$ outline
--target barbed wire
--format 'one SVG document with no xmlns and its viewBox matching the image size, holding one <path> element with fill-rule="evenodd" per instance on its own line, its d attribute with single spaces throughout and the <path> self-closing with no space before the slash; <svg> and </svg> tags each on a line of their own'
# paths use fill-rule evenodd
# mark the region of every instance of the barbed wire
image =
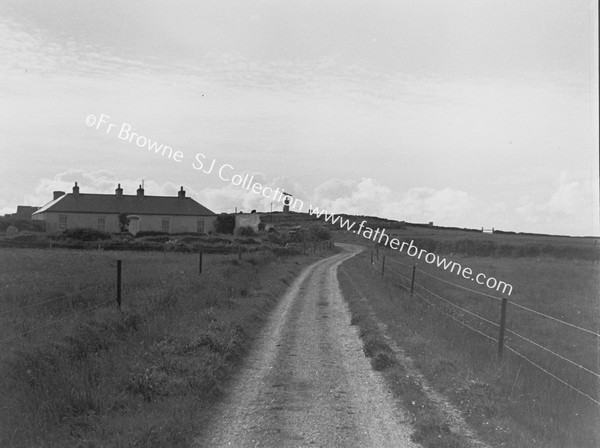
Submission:
<svg viewBox="0 0 600 448">
<path fill-rule="evenodd" d="M 398 276 L 409 281 L 412 279 L 410 278 L 387 266 L 385 266 L 385 269 L 390 271 L 397 275 Z"/>
<path fill-rule="evenodd" d="M 567 386 L 576 392 L 587 398 L 596 404 L 600 406 L 600 401 L 595 399 L 588 394 L 580 390 L 566 381 L 555 375 L 516 350 L 509 346 L 505 344 L 505 348 L 520 357 L 551 377 L 563 384 Z"/>
<path fill-rule="evenodd" d="M 511 347 L 505 344 L 505 348 L 540 370 L 554 379 L 567 386 L 571 389 L 592 401 L 599 406 L 600 402 L 571 384 L 557 376 L 527 357 Z M 472 327 L 451 315 L 447 313 L 441 308 L 437 306 L 418 293 L 414 294 L 419 297 L 430 305 L 435 308 L 448 317 L 465 327 L 497 343 L 497 339 L 486 334 Z"/>
<path fill-rule="evenodd" d="M 98 284 L 94 285 L 81 289 L 47 300 L 33 304 L 26 305 L 14 308 L 0 313 L 0 317 L 14 312 L 39 306 L 57 301 L 92 289 L 103 286 L 110 286 L 103 283 L 104 284 Z"/>
<path fill-rule="evenodd" d="M 504 343 L 505 348 L 540 370 L 544 373 L 568 387 L 598 405 L 600 405 L 599 401 L 551 372 L 518 351 Z M 483 336 L 487 339 L 498 343 L 499 340 L 471 326 L 452 315 L 426 298 L 416 290 L 413 294 L 443 314 L 464 327 Z M 511 330 L 506 329 L 506 332 L 511 334 L 528 342 L 575 366 L 599 378 L 599 374 L 561 355 L 542 345 Z M 423 286 L 415 282 L 416 285 L 445 302 L 467 313 L 498 327 L 499 325 L 461 307 L 434 293 Z M 389 270 L 405 278 L 407 278 L 390 268 Z M 577 328 L 582 328 L 575 326 Z"/>
<path fill-rule="evenodd" d="M 433 307 L 437 309 L 445 315 L 465 327 L 497 343 L 498 341 L 497 339 L 471 326 L 460 320 L 448 313 L 440 307 L 436 305 L 427 299 L 417 292 L 415 292 L 415 295 L 423 300 Z"/>
<path fill-rule="evenodd" d="M 412 268 L 413 266 L 414 265 L 409 265 L 402 263 L 395 259 L 391 257 L 387 256 L 386 257 L 386 261 L 391 261 L 397 264 L 401 265 L 405 267 Z"/>
<path fill-rule="evenodd" d="M 544 350 L 561 359 L 599 378 L 600 378 L 600 374 L 597 373 L 567 358 L 536 342 L 528 338 L 506 328 L 506 332 L 514 335 L 539 348 Z"/>
<path fill-rule="evenodd" d="M 485 293 L 454 283 L 429 273 L 422 270 L 417 269 L 417 272 L 422 273 L 428 276 L 461 289 L 469 291 L 490 298 L 500 301 L 504 300 L 502 298 Z"/>
<path fill-rule="evenodd" d="M 600 338 L 600 333 L 596 332 L 565 321 L 522 305 L 510 300 L 507 302 L 512 306 L 531 312 L 535 314 L 571 327 L 587 333 Z M 422 273 L 428 276 L 461 289 L 491 298 L 497 300 L 502 301 L 502 298 L 478 291 L 466 287 L 449 281 L 432 274 L 419 269 L 417 269 L 417 272 Z M 390 260 L 399 263 L 395 259 L 386 257 L 386 261 Z"/>
<path fill-rule="evenodd" d="M 500 327 L 498 324 L 483 317 L 464 308 L 459 306 L 448 300 L 429 290 L 423 286 L 415 282 L 415 286 L 417 286 L 428 292 L 430 294 L 456 308 L 470 315 L 488 323 L 496 327 Z"/>
<path fill-rule="evenodd" d="M 519 304 L 512 301 L 509 301 L 510 305 L 528 311 L 546 318 L 552 320 L 579 330 L 593 335 L 600 338 L 600 334 L 568 322 L 562 320 L 546 314 L 532 309 Z"/>
<path fill-rule="evenodd" d="M 32 328 L 28 330 L 14 335 L 4 339 L 0 341 L 0 345 L 12 340 L 18 337 L 21 337 L 43 328 L 57 324 L 75 316 L 83 312 L 95 310 L 104 305 L 114 300 L 115 299 L 111 298 L 93 307 L 89 307 L 75 312 L 67 315 L 60 318 Z"/>
</svg>

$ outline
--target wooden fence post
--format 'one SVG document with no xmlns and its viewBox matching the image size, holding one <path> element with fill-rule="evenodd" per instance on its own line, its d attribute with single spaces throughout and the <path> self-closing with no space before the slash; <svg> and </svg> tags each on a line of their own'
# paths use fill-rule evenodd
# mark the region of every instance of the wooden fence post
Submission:
<svg viewBox="0 0 600 448">
<path fill-rule="evenodd" d="M 385 262 L 385 253 L 383 256 L 382 267 L 381 274 L 382 278 L 384 276 Z"/>
<path fill-rule="evenodd" d="M 413 295 L 414 291 L 415 278 L 416 270 L 416 266 L 413 266 L 412 272 L 411 287 L 410 292 L 411 296 Z"/>
<path fill-rule="evenodd" d="M 498 359 L 501 359 L 502 357 L 504 345 L 505 330 L 506 318 L 507 298 L 503 298 L 502 301 L 501 310 L 500 327 L 499 331 L 498 348 Z"/>
<path fill-rule="evenodd" d="M 121 307 L 121 282 L 122 264 L 122 260 L 117 260 L 117 286 L 116 284 L 117 292 L 117 303 L 120 310 Z"/>
<path fill-rule="evenodd" d="M 199 253 L 199 274 L 203 273 L 202 272 L 203 266 L 203 253 L 201 250 Z"/>
</svg>

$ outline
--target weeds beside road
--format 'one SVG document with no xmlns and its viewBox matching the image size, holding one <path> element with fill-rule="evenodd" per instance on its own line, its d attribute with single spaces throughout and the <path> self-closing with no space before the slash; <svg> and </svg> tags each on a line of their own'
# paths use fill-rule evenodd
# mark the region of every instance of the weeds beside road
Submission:
<svg viewBox="0 0 600 448">
<path fill-rule="evenodd" d="M 371 272 L 368 259 L 356 257 L 342 265 L 339 277 L 344 294 L 350 305 L 354 320 L 361 328 L 366 355 L 371 356 L 374 367 L 380 366 L 399 397 L 413 413 L 419 441 L 426 447 L 450 446 L 466 446 L 455 438 L 450 426 L 400 362 L 386 341 L 385 335 L 401 347 L 435 390 L 444 394 L 483 440 L 491 445 L 515 448 L 554 447 L 597 447 L 599 435 L 597 428 L 598 410 L 596 405 L 565 387 L 531 365 L 507 353 L 500 364 L 496 358 L 496 347 L 488 340 L 466 329 L 398 286 L 398 280 L 389 275 L 382 279 L 380 271 Z M 523 280 L 523 302 L 565 318 L 570 315 L 576 323 L 593 325 L 595 313 L 592 305 L 589 315 L 579 315 L 576 310 L 586 310 L 595 301 L 589 290 L 597 279 L 581 276 L 587 281 L 576 284 L 569 278 L 556 278 L 555 292 L 541 296 L 534 291 L 542 275 L 553 275 L 547 266 L 538 260 L 534 267 L 521 268 L 517 281 Z M 528 329 L 546 337 L 549 342 L 571 345 L 571 356 L 579 356 L 589 350 L 594 354 L 596 347 L 581 347 L 563 333 L 542 332 L 551 328 L 543 322 L 533 325 L 530 321 Z M 475 258 L 470 261 L 493 270 L 517 265 L 517 261 L 510 259 L 494 260 Z M 577 302 L 566 303 L 563 298 L 566 291 Z M 537 273 L 537 283 L 531 283 L 531 270 Z M 590 262 L 587 271 L 598 269 Z M 509 319 L 511 325 L 520 325 L 520 321 L 510 321 L 512 314 Z"/>
<path fill-rule="evenodd" d="M 0 447 L 80 447 L 113 446 L 175 447 L 188 445 L 210 412 L 212 404 L 280 296 L 302 267 L 321 255 L 276 257 L 271 251 L 257 251 L 240 259 L 236 256 L 210 255 L 205 258 L 203 275 L 199 275 L 197 254 L 180 254 L 20 249 L 2 249 L 0 262 L 4 268 L 0 305 L 1 341 L 19 333 L 23 335 L 0 346 Z M 113 287 L 90 287 L 114 279 L 114 263 L 117 258 L 123 259 L 123 311 L 116 310 Z M 71 293 L 69 300 L 49 302 L 38 308 L 37 303 L 66 292 Z"/>
</svg>

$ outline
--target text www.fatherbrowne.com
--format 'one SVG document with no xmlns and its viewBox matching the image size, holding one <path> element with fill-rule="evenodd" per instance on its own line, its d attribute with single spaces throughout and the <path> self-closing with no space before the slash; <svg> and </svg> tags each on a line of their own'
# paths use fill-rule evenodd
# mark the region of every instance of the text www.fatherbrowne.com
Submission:
<svg viewBox="0 0 600 448">
<path fill-rule="evenodd" d="M 400 252 L 404 252 L 411 257 L 415 257 L 419 260 L 423 259 L 427 263 L 449 271 L 486 287 L 510 296 L 512 292 L 512 285 L 493 277 L 489 277 L 482 273 L 474 274 L 471 268 L 462 265 L 456 262 L 442 258 L 438 255 L 419 248 L 414 245 L 414 240 L 408 242 L 393 238 L 386 234 L 384 229 L 373 229 L 364 225 L 368 222 L 363 220 L 355 229 L 357 223 L 341 216 L 330 213 L 326 210 L 321 210 L 317 207 L 313 208 L 311 207 L 308 212 L 314 216 L 332 224 L 338 224 L 341 229 L 351 231 L 363 237 L 378 243 L 382 244 Z"/>
</svg>

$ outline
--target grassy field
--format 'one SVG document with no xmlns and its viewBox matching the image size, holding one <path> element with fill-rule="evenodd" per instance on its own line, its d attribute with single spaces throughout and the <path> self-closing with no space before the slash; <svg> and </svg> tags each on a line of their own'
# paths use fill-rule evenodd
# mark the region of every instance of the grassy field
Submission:
<svg viewBox="0 0 600 448">
<path fill-rule="evenodd" d="M 53 249 L 5 249 L 0 250 L 0 408 L 0 447 L 69 447 L 121 446 L 166 447 L 188 446 L 235 368 L 279 297 L 304 265 L 327 253 L 277 257 L 269 249 L 242 255 L 204 255 L 202 275 L 198 274 L 198 255 L 181 253 L 100 251 Z M 122 308 L 117 309 L 115 285 L 117 259 L 122 259 Z"/>
<path fill-rule="evenodd" d="M 415 259 L 387 249 L 379 248 L 380 261 L 365 275 L 365 267 L 370 267 L 370 245 L 363 239 L 341 234 L 337 237 L 367 245 L 369 249 L 365 255 L 344 265 L 348 276 L 340 276 L 344 292 L 360 324 L 366 328 L 366 339 L 383 340 L 365 316 L 372 311 L 378 321 L 385 322 L 389 333 L 408 353 L 435 388 L 445 393 L 481 435 L 495 446 L 526 447 L 594 447 L 600 444 L 600 435 L 597 429 L 600 407 L 507 350 L 500 363 L 496 358 L 497 344 L 457 323 L 438 309 L 497 339 L 499 329 L 437 299 L 436 294 L 495 323 L 499 322 L 500 302 L 447 284 L 426 275 L 427 272 L 448 281 L 489 294 L 501 295 L 448 272 L 422 262 L 417 267 L 416 282 L 423 286 L 415 288 L 433 307 L 415 295 L 411 298 L 405 287 L 411 284 L 387 269 L 381 278 L 381 261 L 385 252 L 387 266 L 410 279 L 412 269 L 394 262 L 414 266 Z M 600 267 L 597 261 L 544 256 L 532 257 L 481 257 L 452 254 L 451 259 L 514 285 L 511 301 L 595 332 L 600 330 Z M 518 308 L 510 303 L 507 310 L 507 329 L 523 336 L 595 372 L 600 371 L 598 337 Z M 600 400 L 600 384 L 597 377 L 510 333 L 505 343 L 544 368 L 595 399 Z M 526 242 L 515 235 L 500 235 L 504 244 L 540 244 L 529 236 Z M 369 298 L 367 307 L 352 291 L 362 287 Z M 435 436 L 425 446 L 453 446 L 451 438 L 446 440 L 449 445 L 435 445 Z M 388 375 L 394 376 L 394 367 L 390 367 Z M 397 376 L 391 383 L 402 384 Z M 433 417 L 425 412 L 425 419 Z M 404 391 L 411 388 L 404 384 Z"/>
</svg>

